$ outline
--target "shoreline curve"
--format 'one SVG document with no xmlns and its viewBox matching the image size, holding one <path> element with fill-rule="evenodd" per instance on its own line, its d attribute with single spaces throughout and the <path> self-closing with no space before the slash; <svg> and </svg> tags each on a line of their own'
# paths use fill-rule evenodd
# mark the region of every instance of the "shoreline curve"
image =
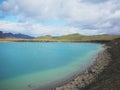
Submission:
<svg viewBox="0 0 120 90">
<path fill-rule="evenodd" d="M 75 77 L 74 79 L 67 83 L 63 85 L 58 86 L 52 89 L 53 90 L 119 90 L 120 88 L 120 77 L 119 79 L 120 73 L 120 38 L 113 40 L 112 41 L 107 43 L 103 46 L 104 48 L 104 50 L 98 53 L 98 58 L 97 56 L 96 60 L 93 65 L 82 73 Z"/>
<path fill-rule="evenodd" d="M 94 62 L 92 63 L 94 64 L 87 69 L 81 73 L 77 75 L 74 79 L 67 83 L 63 85 L 57 86 L 57 87 L 50 90 L 79 90 L 84 88 L 93 82 L 98 78 L 98 76 L 109 63 L 110 59 L 111 59 L 110 56 L 109 51 L 108 53 L 107 49 L 108 48 L 105 44 L 104 48 L 105 49 L 99 52 L 98 53 L 98 54 Z"/>
</svg>

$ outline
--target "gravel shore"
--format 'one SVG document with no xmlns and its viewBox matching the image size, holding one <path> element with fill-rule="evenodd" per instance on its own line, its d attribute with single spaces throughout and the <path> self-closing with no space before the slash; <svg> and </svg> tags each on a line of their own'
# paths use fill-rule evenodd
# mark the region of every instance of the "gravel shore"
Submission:
<svg viewBox="0 0 120 90">
<path fill-rule="evenodd" d="M 99 52 L 98 57 L 97 57 L 95 62 L 94 63 L 90 68 L 86 70 L 82 73 L 80 74 L 75 78 L 69 82 L 61 86 L 59 86 L 51 90 L 120 90 L 120 39 L 116 39 L 110 42 L 105 44 L 104 49 L 103 51 Z"/>
</svg>

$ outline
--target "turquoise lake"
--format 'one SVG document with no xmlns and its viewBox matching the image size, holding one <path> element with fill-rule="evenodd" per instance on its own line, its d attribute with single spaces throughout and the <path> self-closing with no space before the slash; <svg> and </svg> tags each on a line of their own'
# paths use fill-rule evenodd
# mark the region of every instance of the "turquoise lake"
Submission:
<svg viewBox="0 0 120 90">
<path fill-rule="evenodd" d="M 45 85 L 49 84 L 54 83 L 72 75 L 78 71 L 82 70 L 87 66 L 93 61 L 93 57 L 102 49 L 101 44 L 85 43 L 71 43 L 55 42 L 51 42 L 47 43 L 43 42 L 1 42 L 0 45 L 0 90 L 33 90 L 39 87 L 45 86 Z"/>
</svg>

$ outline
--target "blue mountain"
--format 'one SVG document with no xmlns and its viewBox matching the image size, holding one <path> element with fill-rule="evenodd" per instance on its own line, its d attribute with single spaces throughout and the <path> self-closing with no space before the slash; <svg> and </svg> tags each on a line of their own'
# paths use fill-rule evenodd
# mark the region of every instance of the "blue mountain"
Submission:
<svg viewBox="0 0 120 90">
<path fill-rule="evenodd" d="M 27 35 L 19 33 L 18 34 L 8 33 L 3 33 L 1 30 L 0 32 L 0 38 L 15 38 L 28 39 L 33 39 L 34 37 Z"/>
</svg>

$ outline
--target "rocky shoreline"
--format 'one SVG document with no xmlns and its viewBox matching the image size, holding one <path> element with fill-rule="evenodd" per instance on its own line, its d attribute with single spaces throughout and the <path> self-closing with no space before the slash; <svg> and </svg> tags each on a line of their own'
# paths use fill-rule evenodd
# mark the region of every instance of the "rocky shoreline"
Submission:
<svg viewBox="0 0 120 90">
<path fill-rule="evenodd" d="M 105 82 L 104 80 L 109 79 L 106 77 L 113 78 L 109 76 L 114 73 L 108 71 L 112 71 L 110 69 L 113 69 L 113 72 L 115 68 L 116 69 L 115 65 L 113 68 L 111 66 L 111 64 L 119 62 L 120 65 L 120 59 L 120 58 L 119 59 L 118 57 L 120 57 L 120 43 L 120 39 L 116 39 L 114 40 L 110 42 L 105 44 L 104 49 L 104 50 L 98 53 L 98 57 L 97 57 L 95 62 L 94 63 L 90 68 L 86 70 L 82 73 L 77 76 L 76 78 L 69 82 L 61 86 L 59 86 L 51 90 L 119 90 L 120 88 L 120 80 L 119 76 L 117 81 L 119 81 L 114 85 L 119 84 L 119 89 L 115 89 L 109 88 L 110 89 L 106 88 L 111 86 L 108 85 L 104 86 L 104 84 L 102 83 L 109 84 L 110 81 L 109 80 Z M 116 75 L 120 75 L 120 71 L 119 71 L 120 69 L 119 65 L 117 64 L 119 70 L 118 71 L 119 73 Z M 117 59 L 117 57 L 118 59 L 118 62 L 114 62 L 113 60 Z M 115 52 L 118 55 L 114 55 Z M 110 85 L 113 83 L 111 81 Z M 112 84 L 113 88 L 115 87 Z"/>
</svg>

